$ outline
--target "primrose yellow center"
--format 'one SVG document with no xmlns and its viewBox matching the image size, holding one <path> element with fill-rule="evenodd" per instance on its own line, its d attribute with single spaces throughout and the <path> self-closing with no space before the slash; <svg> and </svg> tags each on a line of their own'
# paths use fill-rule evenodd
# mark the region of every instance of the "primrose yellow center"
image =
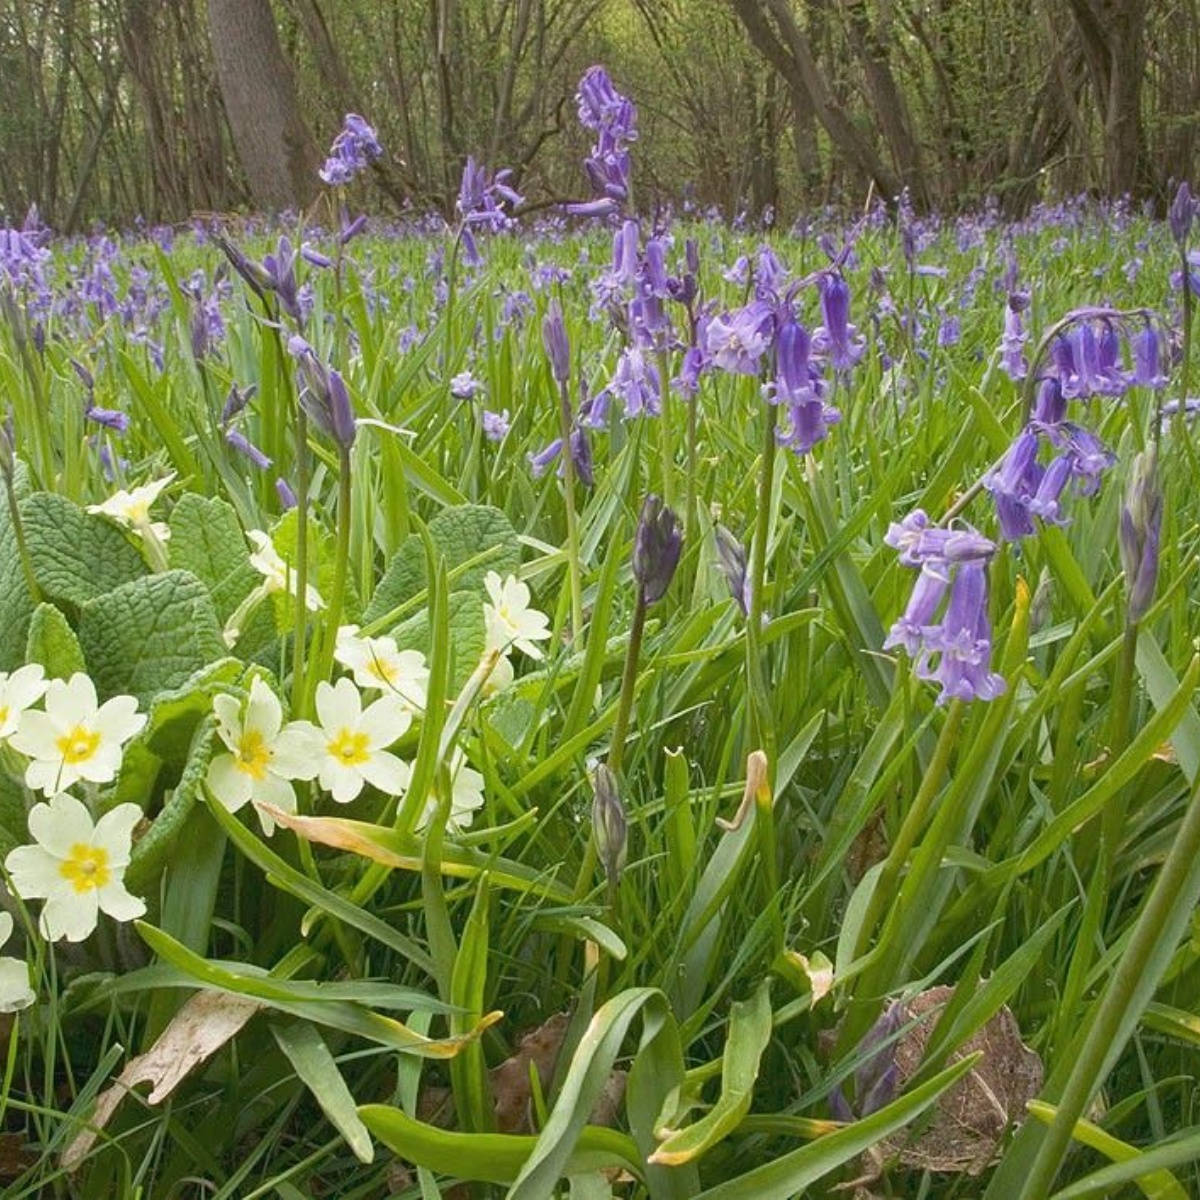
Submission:
<svg viewBox="0 0 1200 1200">
<path fill-rule="evenodd" d="M 136 526 L 146 524 L 149 518 L 148 505 L 143 501 L 136 501 L 129 504 L 126 509 L 126 518 L 132 525 Z"/>
<path fill-rule="evenodd" d="M 399 673 L 392 664 L 381 658 L 372 656 L 367 668 L 369 674 L 383 683 L 390 686 L 394 681 Z"/>
<path fill-rule="evenodd" d="M 101 737 L 99 733 L 82 725 L 77 725 L 67 733 L 57 739 L 56 744 L 66 764 L 76 764 L 91 759 L 100 745 Z"/>
<path fill-rule="evenodd" d="M 238 770 L 256 780 L 261 780 L 266 777 L 271 757 L 271 753 L 261 732 L 253 729 L 245 732 L 240 739 L 235 759 L 235 764 Z"/>
<path fill-rule="evenodd" d="M 104 848 L 82 843 L 72 845 L 66 858 L 60 863 L 59 870 L 61 876 L 70 882 L 75 892 L 82 893 L 105 887 L 109 883 L 111 876 L 108 853 Z"/>
<path fill-rule="evenodd" d="M 343 766 L 357 766 L 369 760 L 369 739 L 367 734 L 343 728 L 327 745 L 328 752 Z"/>
<path fill-rule="evenodd" d="M 0 728 L 8 721 L 10 714 L 10 707 L 6 705 L 0 705 Z"/>
</svg>

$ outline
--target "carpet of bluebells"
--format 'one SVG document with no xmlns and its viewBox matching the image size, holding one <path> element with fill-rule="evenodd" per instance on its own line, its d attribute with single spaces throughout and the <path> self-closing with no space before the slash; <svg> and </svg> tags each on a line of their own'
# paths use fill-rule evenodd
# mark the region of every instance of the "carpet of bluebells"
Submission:
<svg viewBox="0 0 1200 1200">
<path fill-rule="evenodd" d="M 858 214 L 814 213 L 788 229 L 635 207 L 637 110 L 598 67 L 579 85 L 578 117 L 594 139 L 574 202 L 528 218 L 510 173 L 468 160 L 454 218 L 367 219 L 354 211 L 355 181 L 383 152 L 367 120 L 351 113 L 320 174 L 328 193 L 305 219 L 208 221 L 60 239 L 37 218 L 0 230 L 0 1183 L 6 1196 L 683 1198 L 1192 1196 L 1200 1192 L 1200 732 L 1196 586 L 1200 438 L 1190 425 L 1195 204 L 1183 183 L 1166 218 L 1084 199 L 1041 208 L 1016 224 L 989 210 L 952 220 L 916 216 L 903 198 Z"/>
</svg>

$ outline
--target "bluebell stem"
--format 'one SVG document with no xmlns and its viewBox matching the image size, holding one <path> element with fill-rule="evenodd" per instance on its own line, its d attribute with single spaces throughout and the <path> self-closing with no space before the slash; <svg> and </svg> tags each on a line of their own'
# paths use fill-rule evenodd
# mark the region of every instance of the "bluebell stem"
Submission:
<svg viewBox="0 0 1200 1200">
<path fill-rule="evenodd" d="M 616 889 L 627 859 L 628 823 L 615 774 L 607 765 L 600 763 L 594 768 L 592 780 L 593 786 L 592 826 L 598 855 L 610 889 Z"/>
<path fill-rule="evenodd" d="M 257 391 L 257 384 L 252 384 L 244 389 L 239 389 L 235 383 L 231 385 L 221 413 L 221 423 L 226 426 L 230 423 L 244 411 Z"/>
<path fill-rule="evenodd" d="M 661 599 L 668 589 L 678 563 L 682 547 L 682 536 L 677 528 L 674 511 L 664 505 L 658 495 L 650 494 L 644 501 L 636 532 L 632 559 L 633 573 L 645 603 L 649 605 Z"/>
</svg>

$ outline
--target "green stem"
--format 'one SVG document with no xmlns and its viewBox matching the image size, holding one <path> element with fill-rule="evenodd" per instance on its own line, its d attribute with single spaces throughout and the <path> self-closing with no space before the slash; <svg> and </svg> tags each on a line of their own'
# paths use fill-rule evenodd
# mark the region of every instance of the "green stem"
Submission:
<svg viewBox="0 0 1200 1200">
<path fill-rule="evenodd" d="M 766 405 L 765 410 L 756 520 L 750 568 L 751 590 L 746 635 L 750 749 L 762 749 L 767 754 L 772 781 L 776 766 L 774 727 L 760 640 L 764 611 L 765 571 L 777 448 L 775 435 L 777 418 L 776 405 Z"/>
<path fill-rule="evenodd" d="M 40 604 L 44 598 L 37 580 L 24 534 L 23 524 L 11 475 L 6 473 L 5 486 L 11 525 L 16 543 L 22 570 L 30 596 L 35 604 Z"/>
<path fill-rule="evenodd" d="M 607 762 L 609 769 L 619 778 L 623 758 L 625 742 L 635 694 L 638 666 L 643 638 L 647 606 L 641 589 L 639 588 L 623 670 L 621 687 Z"/>
<path fill-rule="evenodd" d="M 868 944 L 887 907 L 894 902 L 902 873 L 910 854 L 927 822 L 934 802 L 942 788 L 965 713 L 965 704 L 956 699 L 950 705 L 931 759 L 917 794 L 907 813 L 883 863 L 869 898 L 850 959 L 855 962 L 867 953 Z M 844 1023 L 840 1049 L 854 1045 L 865 1030 L 872 1009 L 879 999 L 869 994 L 871 989 L 865 988 L 863 1001 L 856 1000 Z"/>
<path fill-rule="evenodd" d="M 307 442 L 307 417 L 302 406 L 296 403 L 296 487 L 297 513 L 295 563 L 296 586 L 294 590 L 294 635 L 291 696 L 292 713 L 294 717 L 307 715 L 302 708 L 305 696 L 305 670 L 307 619 L 306 597 L 309 570 L 307 547 L 308 502 L 309 484 Z"/>
<path fill-rule="evenodd" d="M 698 417 L 699 397 L 697 392 L 688 402 L 687 439 L 687 466 L 685 528 L 685 543 L 689 542 L 694 535 L 697 518 L 696 475 L 698 436 Z"/>
<path fill-rule="evenodd" d="M 346 596 L 353 517 L 352 508 L 352 477 L 350 447 L 339 447 L 339 485 L 337 515 L 337 534 L 332 591 L 326 616 L 321 633 L 318 656 L 306 692 L 306 701 L 311 704 L 318 683 L 329 678 L 332 667 L 337 631 L 340 625 Z"/>
<path fill-rule="evenodd" d="M 1183 284 L 1182 306 L 1183 310 L 1181 379 L 1180 388 L 1180 401 L 1175 424 L 1176 432 L 1181 438 L 1186 437 L 1187 423 L 1187 414 L 1186 410 L 1190 380 L 1193 301 L 1190 285 L 1190 266 L 1187 255 L 1186 242 L 1180 249 Z"/>
<path fill-rule="evenodd" d="M 1050 1192 L 1071 1139 L 1076 1122 L 1083 1116 L 1105 1074 L 1132 1032 L 1132 1022 L 1149 1001 L 1153 986 L 1186 928 L 1200 891 L 1200 783 L 1193 787 L 1186 812 L 1167 857 L 1127 941 L 1123 955 L 1095 1008 L 1078 1053 L 1072 1056 L 1071 1071 L 1057 1104 L 1055 1117 L 1042 1140 L 1017 1200 L 1043 1200 Z M 1163 966 L 1151 963 L 1157 954 Z"/>
<path fill-rule="evenodd" d="M 660 400 L 659 435 L 662 483 L 662 498 L 666 507 L 675 509 L 674 459 L 675 455 L 673 424 L 670 419 L 669 357 L 665 349 L 657 353 Z"/>
<path fill-rule="evenodd" d="M 581 638 L 584 620 L 581 566 L 581 545 L 575 501 L 575 466 L 570 447 L 570 438 L 572 418 L 569 398 L 565 384 L 559 384 L 559 424 L 563 470 L 564 501 L 567 530 L 567 565 L 572 614 L 571 639 L 574 644 Z"/>
</svg>

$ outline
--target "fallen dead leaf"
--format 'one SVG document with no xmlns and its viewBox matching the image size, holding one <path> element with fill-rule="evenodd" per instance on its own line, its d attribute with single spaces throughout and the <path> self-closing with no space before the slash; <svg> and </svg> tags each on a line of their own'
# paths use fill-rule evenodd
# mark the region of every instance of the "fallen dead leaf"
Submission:
<svg viewBox="0 0 1200 1200">
<path fill-rule="evenodd" d="M 114 1083 L 99 1096 L 89 1124 L 67 1147 L 62 1156 L 62 1167 L 69 1172 L 77 1169 L 93 1146 L 101 1129 L 105 1126 L 126 1094 L 138 1083 L 152 1084 L 147 1100 L 151 1105 L 161 1103 L 191 1071 L 204 1062 L 236 1035 L 263 1005 L 259 1001 L 215 991 L 199 991 L 189 999 L 171 1021 L 148 1052 L 130 1060 Z"/>
</svg>

